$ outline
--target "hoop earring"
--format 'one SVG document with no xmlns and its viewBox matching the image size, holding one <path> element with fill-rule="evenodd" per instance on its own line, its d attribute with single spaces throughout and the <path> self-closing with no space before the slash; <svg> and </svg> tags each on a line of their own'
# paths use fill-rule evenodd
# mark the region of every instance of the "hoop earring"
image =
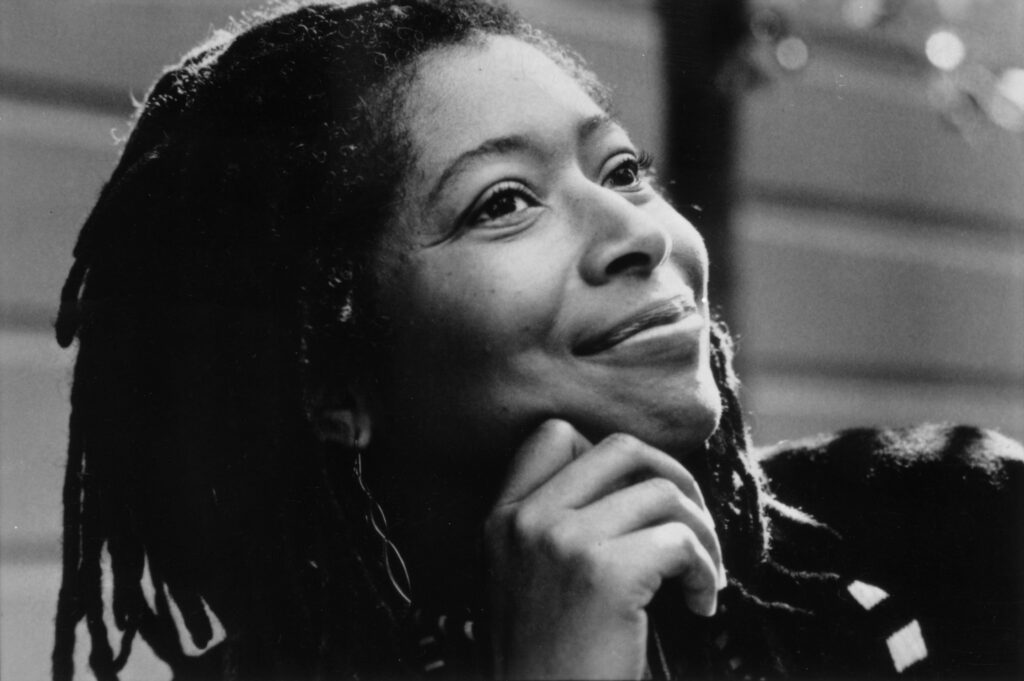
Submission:
<svg viewBox="0 0 1024 681">
<path fill-rule="evenodd" d="M 381 551 L 382 561 L 392 588 L 403 603 L 407 606 L 411 606 L 411 582 L 406 564 L 397 547 L 388 536 L 387 520 L 383 510 L 365 484 L 363 477 L 363 470 L 362 451 L 360 447 L 356 452 L 353 462 L 353 472 L 357 485 L 364 496 L 366 507 L 364 517 L 381 543 Z"/>
</svg>

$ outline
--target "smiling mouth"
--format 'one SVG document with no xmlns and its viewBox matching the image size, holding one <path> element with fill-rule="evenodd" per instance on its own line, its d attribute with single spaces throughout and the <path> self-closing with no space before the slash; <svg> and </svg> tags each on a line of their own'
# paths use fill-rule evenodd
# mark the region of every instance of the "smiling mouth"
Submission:
<svg viewBox="0 0 1024 681">
<path fill-rule="evenodd" d="M 630 317 L 598 335 L 586 339 L 573 349 L 573 354 L 580 356 L 592 356 L 608 350 L 636 335 L 651 328 L 673 324 L 696 312 L 697 308 L 693 303 L 680 296 L 647 308 L 635 315 Z"/>
</svg>

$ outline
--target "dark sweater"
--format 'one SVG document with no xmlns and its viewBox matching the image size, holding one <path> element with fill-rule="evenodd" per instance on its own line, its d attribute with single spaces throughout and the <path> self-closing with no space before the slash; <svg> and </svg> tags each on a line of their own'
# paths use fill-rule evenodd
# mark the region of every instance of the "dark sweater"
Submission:
<svg viewBox="0 0 1024 681">
<path fill-rule="evenodd" d="M 652 624 L 648 660 L 653 679 L 750 679 L 769 678 L 844 679 L 924 678 L 941 679 L 1024 679 L 1024 451 L 1019 444 L 997 434 L 968 427 L 925 426 L 901 430 L 862 429 L 777 445 L 758 454 L 774 499 L 767 506 L 771 538 L 768 560 L 749 570 L 737 569 L 720 598 L 719 613 L 708 619 L 686 611 L 678 582 L 666 581 L 649 607 Z M 431 676 L 461 679 L 486 677 L 490 658 L 485 631 L 474 634 L 469 612 L 419 617 L 411 642 L 413 667 Z"/>
<path fill-rule="evenodd" d="M 777 445 L 758 454 L 774 498 L 767 506 L 771 539 L 768 560 L 753 570 L 738 570 L 720 597 L 719 613 L 710 619 L 687 612 L 677 582 L 666 582 L 650 606 L 649 668 L 653 679 L 752 679 L 767 678 L 844 679 L 924 678 L 939 679 L 1024 679 L 1024 451 L 1019 444 L 999 435 L 969 427 L 924 426 L 901 430 L 860 429 Z M 478 677 L 488 665 L 487 647 L 460 641 L 464 620 L 448 617 L 449 632 L 432 632 L 429 641 L 447 640 L 447 656 L 432 643 L 423 660 L 447 658 L 435 675 L 461 679 Z"/>
<path fill-rule="evenodd" d="M 778 600 L 811 613 L 807 618 L 775 617 L 782 664 L 789 674 L 818 678 L 849 677 L 1024 678 L 1024 452 L 1019 444 L 997 434 L 968 427 L 925 426 L 900 430 L 859 429 L 797 442 L 785 442 L 763 452 L 760 459 L 777 500 L 810 516 L 806 519 L 777 507 L 772 510 L 772 561 L 795 573 L 812 572 L 822 577 L 804 579 Z M 761 595 L 788 589 L 766 584 Z M 887 640 L 900 631 L 894 653 Z"/>
</svg>

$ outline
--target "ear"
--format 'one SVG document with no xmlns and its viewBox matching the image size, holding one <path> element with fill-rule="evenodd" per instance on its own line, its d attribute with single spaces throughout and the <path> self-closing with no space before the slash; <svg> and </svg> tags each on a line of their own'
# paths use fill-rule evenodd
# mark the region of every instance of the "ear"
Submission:
<svg viewBox="0 0 1024 681">
<path fill-rule="evenodd" d="M 371 441 L 373 420 L 369 409 L 367 397 L 356 385 L 347 385 L 340 387 L 324 389 L 314 409 L 314 427 L 319 440 L 352 449 L 365 449 Z"/>
</svg>

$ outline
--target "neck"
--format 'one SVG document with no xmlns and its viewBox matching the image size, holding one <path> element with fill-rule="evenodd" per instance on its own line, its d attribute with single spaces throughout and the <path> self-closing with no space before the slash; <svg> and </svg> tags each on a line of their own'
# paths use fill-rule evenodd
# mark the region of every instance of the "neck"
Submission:
<svg viewBox="0 0 1024 681">
<path fill-rule="evenodd" d="M 380 455 L 374 451 L 374 466 L 367 466 L 367 484 L 383 508 L 388 520 L 388 534 L 405 561 L 409 571 L 414 603 L 419 607 L 444 610 L 481 607 L 483 603 L 485 566 L 482 545 L 482 528 L 501 480 L 464 465 L 457 471 L 449 470 L 430 455 L 414 457 Z"/>
</svg>

